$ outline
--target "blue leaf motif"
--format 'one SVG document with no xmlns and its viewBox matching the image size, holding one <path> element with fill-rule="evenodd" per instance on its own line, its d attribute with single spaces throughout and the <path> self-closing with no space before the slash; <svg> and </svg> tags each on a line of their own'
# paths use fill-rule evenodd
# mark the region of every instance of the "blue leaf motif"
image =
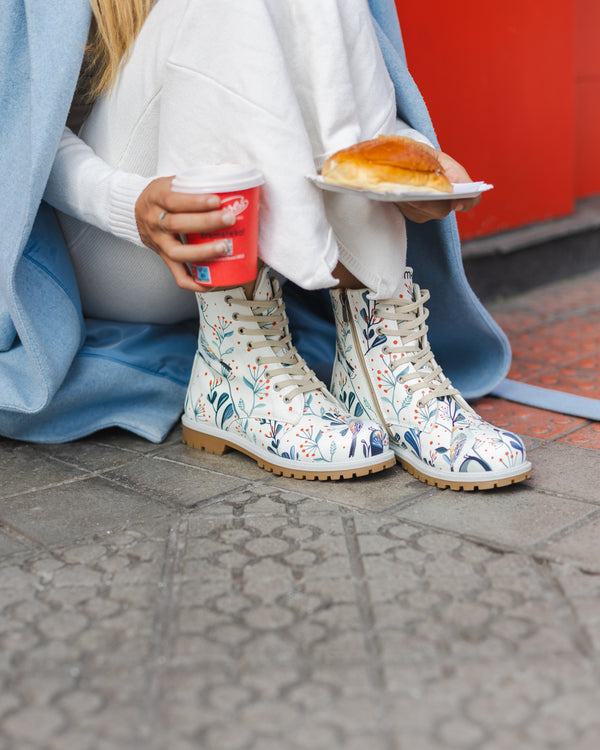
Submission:
<svg viewBox="0 0 600 750">
<path fill-rule="evenodd" d="M 409 447 L 416 453 L 416 455 L 420 457 L 420 451 L 419 444 L 414 433 L 412 429 L 405 434 L 404 438 Z"/>
<path fill-rule="evenodd" d="M 491 471 L 491 466 L 487 462 L 482 459 L 472 456 L 468 456 L 462 463 L 459 469 L 459 472 L 465 472 L 476 471 L 480 467 L 485 471 Z"/>
<path fill-rule="evenodd" d="M 230 403 L 225 410 L 225 411 L 222 416 L 222 423 L 226 422 L 234 416 L 234 412 L 232 404 Z"/>
</svg>

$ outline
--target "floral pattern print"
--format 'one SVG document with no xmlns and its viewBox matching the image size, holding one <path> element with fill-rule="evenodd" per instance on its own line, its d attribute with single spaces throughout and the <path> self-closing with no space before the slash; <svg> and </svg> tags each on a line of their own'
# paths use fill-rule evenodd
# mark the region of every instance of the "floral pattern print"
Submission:
<svg viewBox="0 0 600 750">
<path fill-rule="evenodd" d="M 428 293 L 422 291 L 407 277 L 404 292 L 397 300 L 373 301 L 365 290 L 332 290 L 332 297 L 336 321 L 337 345 L 331 390 L 341 403 L 356 416 L 366 415 L 387 425 L 392 449 L 399 456 L 426 474 L 432 470 L 435 476 L 484 472 L 490 475 L 518 473 L 529 466 L 521 439 L 512 433 L 493 426 L 479 417 L 444 377 L 427 348 L 424 306 L 415 304 L 428 298 Z"/>
<path fill-rule="evenodd" d="M 200 318 L 198 349 L 186 398 L 184 423 L 200 431 L 207 425 L 231 436 L 235 435 L 262 452 L 290 461 L 317 464 L 346 463 L 349 467 L 354 462 L 390 454 L 387 434 L 380 424 L 365 422 L 344 410 L 326 388 L 315 379 L 312 389 L 289 397 L 285 394 L 293 392 L 297 379 L 286 377 L 285 368 L 278 366 L 275 377 L 261 360 L 290 350 L 274 339 L 273 346 L 263 344 L 269 337 L 270 321 L 284 303 L 278 298 L 249 324 L 240 325 L 236 321 L 238 306 L 236 301 L 245 297 L 241 290 L 230 290 L 227 294 L 222 292 L 197 293 Z M 273 300 L 273 290 L 266 269 L 261 275 L 255 294 L 257 299 Z"/>
</svg>

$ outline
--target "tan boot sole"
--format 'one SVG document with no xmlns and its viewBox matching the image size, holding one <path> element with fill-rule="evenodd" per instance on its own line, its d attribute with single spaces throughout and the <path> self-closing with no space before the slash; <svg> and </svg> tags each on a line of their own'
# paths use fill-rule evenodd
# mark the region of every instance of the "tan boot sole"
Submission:
<svg viewBox="0 0 600 750">
<path fill-rule="evenodd" d="M 317 480 L 332 480 L 347 479 L 374 474 L 394 466 L 396 462 L 395 457 L 384 459 L 380 463 L 361 468 L 336 471 L 308 471 L 300 467 L 296 469 L 290 469 L 279 466 L 256 455 L 249 450 L 222 438 L 198 432 L 183 425 L 183 442 L 190 447 L 216 455 L 222 455 L 230 450 L 235 450 L 244 454 L 256 461 L 259 467 L 280 476 L 298 479 Z"/>
<path fill-rule="evenodd" d="M 397 461 L 406 471 L 419 480 L 429 485 L 444 489 L 448 489 L 456 491 L 463 491 L 486 490 L 507 486 L 521 482 L 531 477 L 532 471 L 529 469 L 520 474 L 510 477 L 495 480 L 470 482 L 466 481 L 453 481 L 432 477 L 420 471 L 399 457 L 397 457 Z"/>
</svg>

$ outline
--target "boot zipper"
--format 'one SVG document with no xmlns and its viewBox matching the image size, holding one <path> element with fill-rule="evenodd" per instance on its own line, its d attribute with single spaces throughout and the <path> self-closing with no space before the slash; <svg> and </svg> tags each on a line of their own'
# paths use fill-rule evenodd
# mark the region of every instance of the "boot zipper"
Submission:
<svg viewBox="0 0 600 750">
<path fill-rule="evenodd" d="M 387 423 L 387 421 L 383 414 L 376 394 L 366 367 L 354 321 L 350 308 L 347 292 L 346 290 L 341 290 L 340 294 L 342 305 L 342 313 L 343 321 L 349 325 L 351 330 L 355 350 L 357 353 L 357 359 L 364 379 L 368 385 L 374 406 L 381 424 L 387 432 L 390 438 L 394 440 L 394 436 Z"/>
</svg>

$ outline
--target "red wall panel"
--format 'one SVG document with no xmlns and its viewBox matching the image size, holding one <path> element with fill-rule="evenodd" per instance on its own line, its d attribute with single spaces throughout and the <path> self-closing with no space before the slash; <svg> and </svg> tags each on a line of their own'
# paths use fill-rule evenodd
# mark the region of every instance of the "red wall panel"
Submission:
<svg viewBox="0 0 600 750">
<path fill-rule="evenodd" d="M 576 0 L 575 7 L 575 114 L 575 191 L 577 198 L 600 193 L 600 57 L 598 39 L 600 27 L 600 2 L 596 0 Z"/>
<path fill-rule="evenodd" d="M 567 214 L 572 211 L 574 200 L 574 132 L 575 110 L 574 37 L 575 0 L 547 0 L 542 4 L 533 0 L 506 0 L 502 3 L 482 3 L 478 0 L 450 3 L 445 0 L 431 0 L 426 4 L 396 0 L 410 69 L 420 87 L 430 110 L 442 148 L 463 163 L 473 178 L 491 182 L 496 186 L 473 212 L 458 217 L 463 238 L 480 236 Z"/>
</svg>

